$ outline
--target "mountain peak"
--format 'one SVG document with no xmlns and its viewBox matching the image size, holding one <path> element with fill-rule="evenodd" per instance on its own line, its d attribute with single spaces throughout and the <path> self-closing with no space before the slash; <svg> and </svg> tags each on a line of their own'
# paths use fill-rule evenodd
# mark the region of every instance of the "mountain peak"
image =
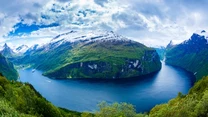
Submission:
<svg viewBox="0 0 208 117">
<path fill-rule="evenodd" d="M 201 36 L 205 36 L 203 37 L 208 38 L 208 32 L 207 32 L 204 30 L 197 30 L 193 35 L 195 34 Z"/>
<path fill-rule="evenodd" d="M 165 47 L 168 48 L 172 48 L 174 45 L 173 41 L 171 40 L 167 46 Z"/>
<path fill-rule="evenodd" d="M 202 43 L 208 44 L 208 32 L 207 32 L 204 30 L 198 31 L 200 30 L 197 31 L 194 33 L 193 34 L 189 40 L 184 41 L 185 45 L 186 44 L 189 42 L 194 43 L 192 44 L 196 43 L 194 44 L 199 43 L 204 44 Z"/>
<path fill-rule="evenodd" d="M 8 57 L 10 57 L 14 55 L 14 53 L 12 49 L 6 44 L 8 43 L 5 43 L 1 51 L 0 52 L 3 56 Z"/>
<path fill-rule="evenodd" d="M 9 47 L 6 42 L 3 47 L 5 47 L 3 48 Z"/>
<path fill-rule="evenodd" d="M 191 49 L 191 50 L 199 52 L 197 51 L 201 51 L 200 50 L 207 47 L 208 41 L 207 34 L 205 30 L 201 30 L 203 31 L 200 31 L 200 33 L 193 33 L 193 34 L 190 38 L 189 40 L 186 40 L 179 45 L 181 45 L 187 48 L 187 50 Z"/>
</svg>

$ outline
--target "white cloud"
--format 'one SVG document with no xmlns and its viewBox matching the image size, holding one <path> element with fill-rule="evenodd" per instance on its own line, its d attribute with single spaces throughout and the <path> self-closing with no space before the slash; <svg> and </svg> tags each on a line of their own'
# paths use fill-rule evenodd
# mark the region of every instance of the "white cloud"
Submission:
<svg viewBox="0 0 208 117">
<path fill-rule="evenodd" d="M 8 36 L 7 35 L 7 33 L 14 30 L 13 26 L 17 23 L 19 22 L 19 18 L 17 17 L 4 16 L 3 15 L 1 19 L 0 17 L 0 28 L 1 26 L 0 31 L 0 37 Z"/>
<path fill-rule="evenodd" d="M 0 3 L 0 37 L 0 42 L 3 42 L 7 40 L 4 37 L 8 35 L 9 32 L 15 30 L 13 26 L 18 23 L 24 18 L 25 21 L 27 21 L 32 17 L 27 17 L 29 13 L 35 13 L 39 12 L 39 11 L 42 7 L 42 6 L 48 2 L 48 0 L 22 0 L 24 1 L 16 0 L 1 0 Z"/>
<path fill-rule="evenodd" d="M 14 30 L 13 26 L 17 23 L 23 20 L 22 22 L 29 25 L 36 23 L 36 25 L 48 25 L 53 23 L 57 23 L 61 26 L 55 27 L 51 27 L 38 30 L 34 31 L 30 34 L 26 34 L 17 38 L 19 38 L 15 40 L 23 40 L 27 39 L 27 42 L 31 42 L 38 39 L 42 40 L 39 42 L 44 42 L 43 40 L 50 40 L 47 38 L 53 37 L 60 33 L 65 32 L 69 30 L 93 30 L 97 29 L 112 30 L 116 32 L 125 36 L 130 37 L 134 39 L 147 45 L 159 45 L 157 44 L 165 45 L 171 40 L 175 40 L 175 42 L 180 42 L 184 40 L 188 39 L 195 30 L 205 29 L 206 30 L 208 26 L 208 18 L 206 14 L 206 6 L 208 3 L 206 0 L 197 1 L 193 0 L 176 0 L 172 1 L 168 0 L 102 0 L 26 0 L 22 1 L 16 0 L 8 0 L 6 1 L 0 1 L 0 26 L 4 28 L 0 28 L 0 43 L 5 41 L 2 41 L 4 35 L 7 35 L 10 31 Z M 13 37 L 7 37 L 8 41 L 14 40 Z"/>
</svg>

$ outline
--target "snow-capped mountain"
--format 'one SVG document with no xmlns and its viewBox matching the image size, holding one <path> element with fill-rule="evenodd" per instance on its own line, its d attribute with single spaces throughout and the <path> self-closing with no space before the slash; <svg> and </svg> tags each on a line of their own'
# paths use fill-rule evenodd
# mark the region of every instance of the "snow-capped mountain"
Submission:
<svg viewBox="0 0 208 117">
<path fill-rule="evenodd" d="M 70 42 L 83 41 L 89 41 L 104 40 L 130 40 L 126 38 L 113 32 L 114 31 L 103 31 L 99 30 L 97 31 L 72 31 L 62 34 L 61 34 L 57 36 L 51 40 L 51 43 L 59 41 L 66 41 Z"/>
<path fill-rule="evenodd" d="M 30 47 L 29 47 L 25 45 L 20 46 L 17 48 L 16 48 L 14 52 L 17 53 L 22 53 L 26 55 L 39 51 L 43 51 L 44 50 L 45 52 L 56 48 L 63 45 L 67 43 L 68 44 L 78 43 L 81 42 L 88 43 L 96 41 L 104 42 L 105 41 L 113 41 L 111 42 L 120 41 L 133 41 L 127 38 L 117 34 L 112 31 L 104 31 L 100 30 L 96 31 L 73 31 L 73 30 L 66 33 L 60 34 L 52 39 L 51 40 L 51 41 L 43 45 L 36 44 Z"/>
<path fill-rule="evenodd" d="M 38 44 L 36 44 L 32 46 L 27 49 L 24 54 L 29 54 L 36 51 L 36 50 L 40 48 L 40 45 Z"/>
<path fill-rule="evenodd" d="M 160 59 L 156 51 L 151 48 L 149 48 L 142 44 L 126 38 L 111 31 L 90 31 L 86 32 L 74 31 L 70 31 L 70 32 L 58 35 L 49 42 L 41 46 L 35 45 L 26 51 L 25 56 L 20 58 L 21 59 L 13 62 L 19 64 L 31 65 L 31 67 L 44 71 L 44 75 L 51 77 L 60 78 L 110 78 L 125 78 L 143 75 L 151 72 L 158 71 L 161 67 Z"/>
<path fill-rule="evenodd" d="M 16 53 L 12 50 L 14 49 L 12 49 L 5 43 L 3 47 L 1 48 L 0 53 L 6 57 L 11 57 Z"/>
<path fill-rule="evenodd" d="M 65 33 L 59 35 L 52 39 L 49 44 L 52 45 L 54 45 L 56 47 L 64 43 L 68 42 L 72 43 L 81 42 L 86 42 L 86 43 L 94 41 L 118 41 L 116 40 L 121 41 L 132 41 L 122 36 L 117 34 L 112 31 L 103 31 L 99 30 L 97 31 L 83 31 L 85 32 L 79 31 L 72 31 Z"/>
<path fill-rule="evenodd" d="M 44 50 L 44 51 L 48 51 L 52 49 L 54 49 L 60 46 L 66 44 L 70 44 L 81 43 L 85 42 L 84 43 L 96 42 L 100 41 L 99 42 L 109 41 L 113 42 L 118 41 L 133 41 L 127 38 L 117 34 L 112 31 L 104 31 L 100 30 L 96 31 L 73 31 L 73 30 L 71 31 L 66 33 L 60 34 L 52 39 L 51 41 L 43 45 L 40 45 L 36 44 L 26 50 L 24 54 L 30 54 L 32 52 Z"/>
<path fill-rule="evenodd" d="M 26 45 L 22 45 L 18 47 L 15 49 L 16 54 L 17 53 L 25 53 L 28 49 L 29 47 Z"/>
<path fill-rule="evenodd" d="M 197 31 L 194 33 L 193 34 L 189 40 L 185 40 L 185 41 L 181 43 L 183 44 L 193 44 L 202 43 L 200 44 L 204 43 L 208 44 L 208 33 L 204 30 L 200 31 Z"/>
</svg>

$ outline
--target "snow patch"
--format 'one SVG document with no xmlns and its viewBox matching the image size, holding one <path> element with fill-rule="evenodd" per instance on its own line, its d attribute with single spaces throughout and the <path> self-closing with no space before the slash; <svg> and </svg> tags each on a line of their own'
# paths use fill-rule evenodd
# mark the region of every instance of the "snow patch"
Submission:
<svg viewBox="0 0 208 117">
<path fill-rule="evenodd" d="M 92 64 L 94 65 L 89 65 L 87 66 L 91 69 L 97 69 L 97 64 Z"/>
<path fill-rule="evenodd" d="M 124 72 L 124 69 L 122 69 L 121 72 Z"/>
<path fill-rule="evenodd" d="M 15 49 L 14 50 L 15 53 L 25 53 L 28 49 L 29 47 L 26 45 L 22 45 L 20 46 Z"/>
<path fill-rule="evenodd" d="M 141 62 L 141 64 L 136 68 L 140 68 L 142 64 Z"/>
<path fill-rule="evenodd" d="M 95 63 L 94 68 L 97 69 L 97 65 Z"/>
<path fill-rule="evenodd" d="M 135 68 L 139 63 L 139 60 L 135 60 L 137 61 L 134 63 L 133 64 Z"/>
<path fill-rule="evenodd" d="M 61 43 L 69 42 L 74 43 L 72 42 L 83 41 L 90 41 L 88 42 L 94 41 L 92 42 L 99 40 L 103 41 L 110 40 L 112 42 L 117 41 L 115 40 L 125 41 L 129 40 L 128 41 L 130 40 L 120 35 L 116 34 L 112 31 L 103 31 L 99 30 L 97 31 L 70 31 L 72 32 L 62 34 L 57 36 L 50 41 L 51 45 L 53 43 L 57 43 L 59 45 L 63 44 Z"/>
<path fill-rule="evenodd" d="M 198 73 L 196 72 L 193 74 L 196 75 Z"/>
<path fill-rule="evenodd" d="M 93 66 L 89 65 L 87 66 L 91 69 L 95 68 Z"/>
</svg>

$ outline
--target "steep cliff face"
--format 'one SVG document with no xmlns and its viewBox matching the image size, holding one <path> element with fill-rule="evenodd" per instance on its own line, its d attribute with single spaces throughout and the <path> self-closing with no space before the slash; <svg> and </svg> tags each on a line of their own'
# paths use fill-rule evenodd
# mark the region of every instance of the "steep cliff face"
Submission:
<svg viewBox="0 0 208 117">
<path fill-rule="evenodd" d="M 149 51 L 145 51 L 145 53 L 142 57 L 137 59 L 121 58 L 121 60 L 113 63 L 109 61 L 95 60 L 97 61 L 88 61 L 75 63 L 69 64 L 57 70 L 50 72 L 46 72 L 44 75 L 51 77 L 58 78 L 100 78 L 111 79 L 124 78 L 135 77 L 152 73 L 157 71 L 160 70 L 161 66 L 160 60 L 155 50 L 147 50 Z M 115 57 L 111 57 L 112 60 Z M 118 63 L 122 61 L 124 62 L 120 63 Z"/>
<path fill-rule="evenodd" d="M 175 46 L 167 51 L 166 56 L 166 63 L 172 65 L 181 67 L 191 72 L 196 76 L 197 80 L 198 80 L 204 76 L 208 75 L 208 50 L 207 37 L 203 34 L 204 32 L 202 34 L 198 34 L 194 33 L 189 40 L 185 41 L 184 42 L 180 44 Z"/>
<path fill-rule="evenodd" d="M 81 33 L 75 31 L 71 31 L 71 32 L 60 35 L 51 40 L 51 42 L 39 48 L 32 52 L 25 54 L 25 56 L 15 61 L 15 63 L 21 64 L 30 65 L 34 68 L 44 71 L 44 75 L 55 78 L 116 78 L 123 78 L 134 77 L 151 73 L 160 70 L 161 66 L 160 60 L 158 55 L 154 49 L 149 48 L 142 44 L 131 40 L 116 34 L 113 32 L 93 32 L 81 34 Z"/>
</svg>

